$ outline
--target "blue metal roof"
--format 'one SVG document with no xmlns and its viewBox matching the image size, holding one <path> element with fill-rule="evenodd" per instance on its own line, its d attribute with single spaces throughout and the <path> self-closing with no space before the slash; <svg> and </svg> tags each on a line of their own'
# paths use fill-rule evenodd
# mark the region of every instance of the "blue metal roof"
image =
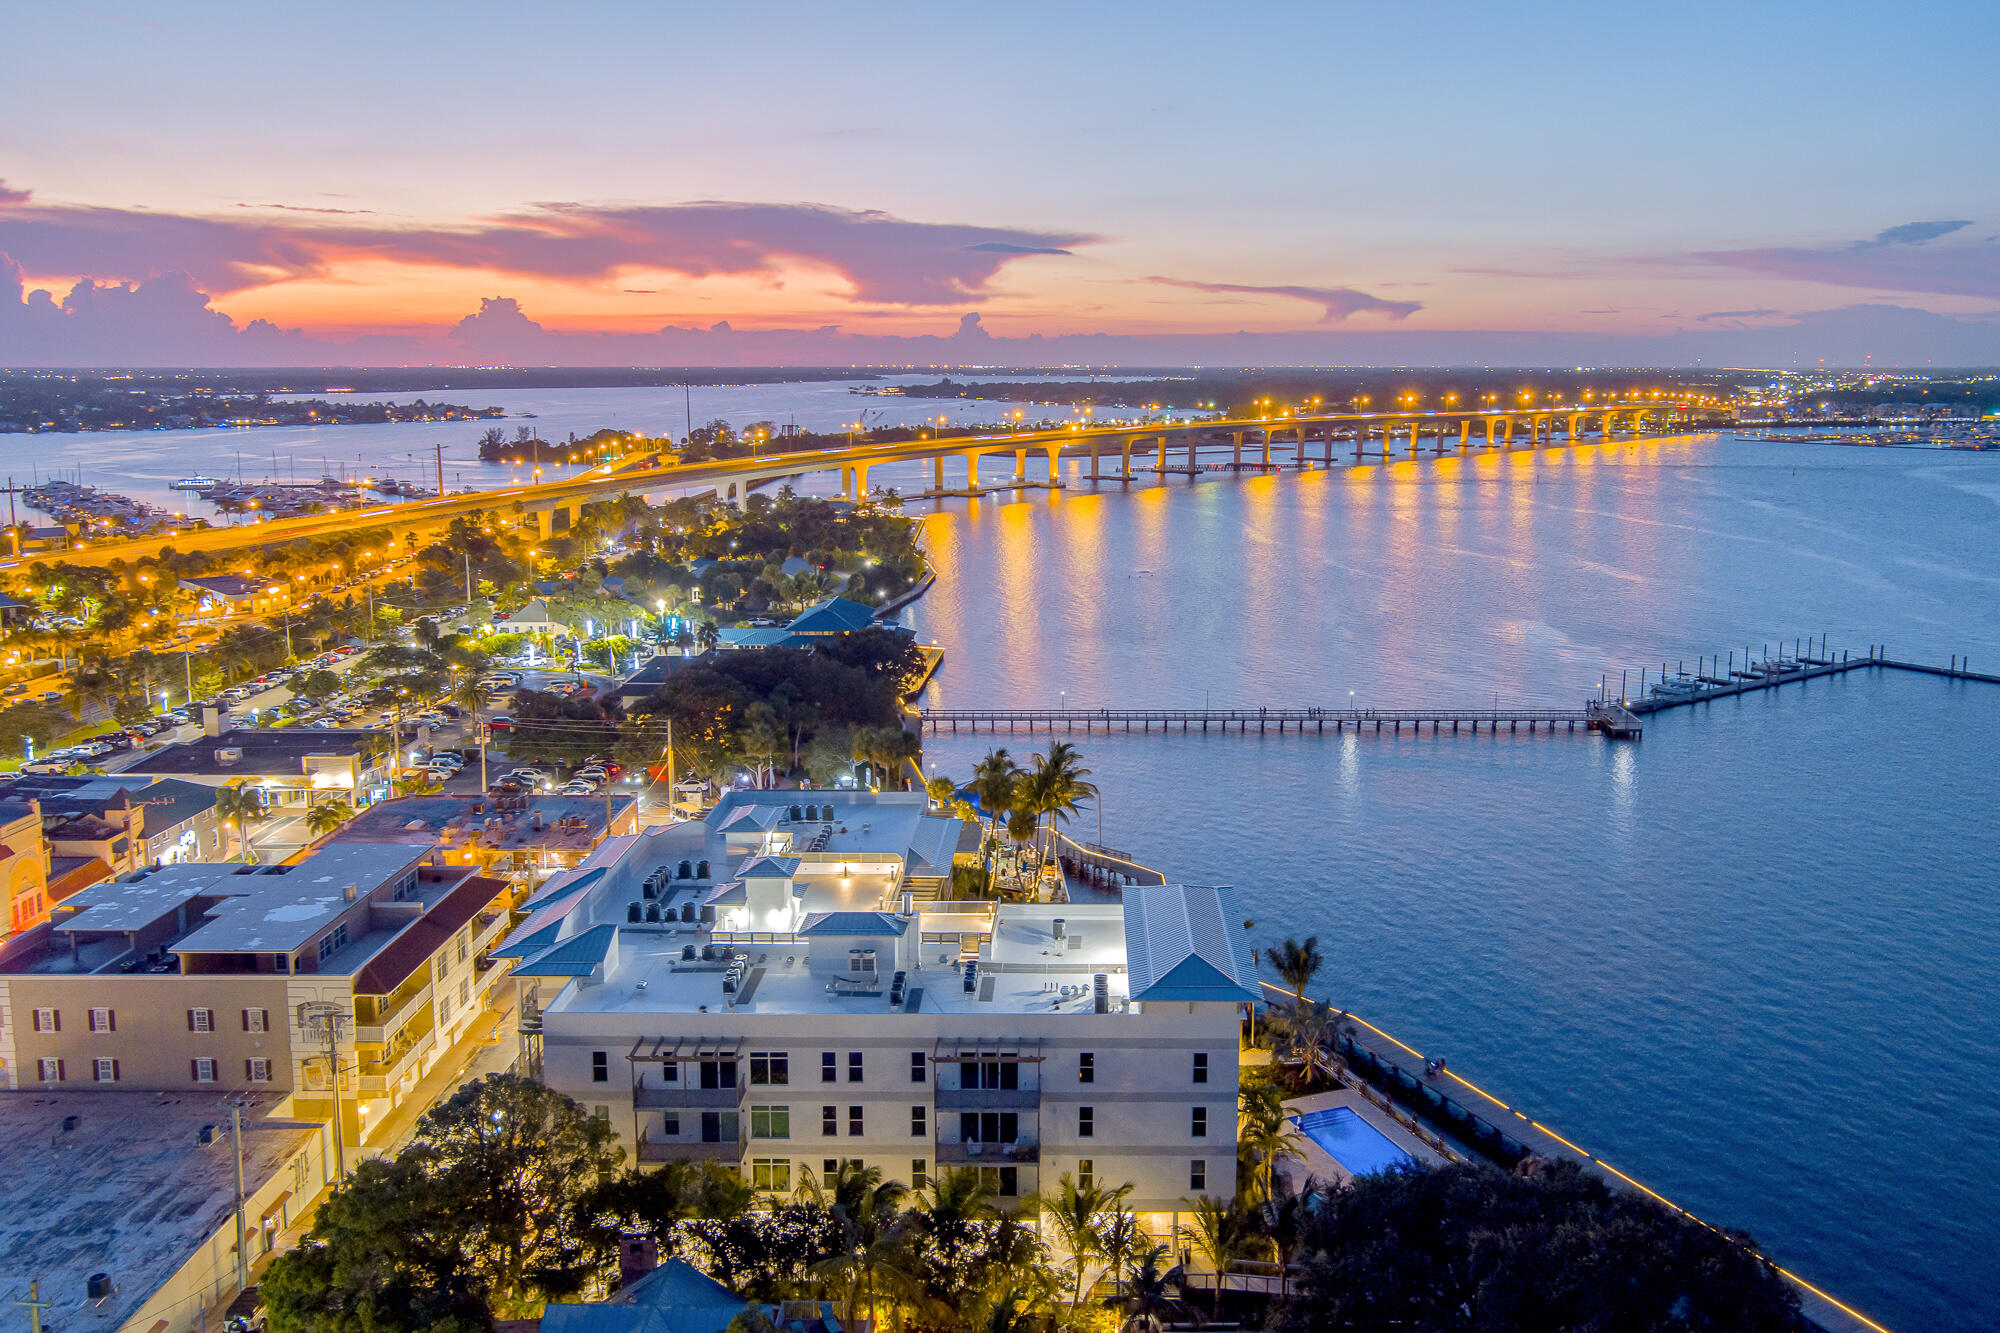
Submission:
<svg viewBox="0 0 2000 1333">
<path fill-rule="evenodd" d="M 668 1259 L 658 1268 L 600 1304 L 548 1303 L 540 1320 L 546 1333 L 720 1333 L 751 1304 L 680 1259 Z"/>
<path fill-rule="evenodd" d="M 617 926 L 608 924 L 599 925 L 556 945 L 513 971 L 513 976 L 586 976 L 603 964 L 615 938 Z"/>
<path fill-rule="evenodd" d="M 735 871 L 736 877 L 791 878 L 795 876 L 802 862 L 798 857 L 759 855 L 745 860 Z"/>
<path fill-rule="evenodd" d="M 820 634 L 851 632 L 864 628 L 874 620 L 874 611 L 871 607 L 834 595 L 804 611 L 788 627 L 793 633 Z"/>
<path fill-rule="evenodd" d="M 1128 886 L 1123 895 L 1130 999 L 1139 1002 L 1237 1002 L 1261 999 L 1242 932 L 1231 928 L 1225 888 L 1181 885 Z"/>
</svg>

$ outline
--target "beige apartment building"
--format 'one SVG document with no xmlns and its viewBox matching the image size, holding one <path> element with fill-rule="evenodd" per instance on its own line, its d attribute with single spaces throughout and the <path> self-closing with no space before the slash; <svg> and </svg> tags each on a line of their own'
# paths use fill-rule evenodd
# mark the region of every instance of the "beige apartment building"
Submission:
<svg viewBox="0 0 2000 1333">
<path fill-rule="evenodd" d="M 327 846 L 296 865 L 183 864 L 144 871 L 92 886 L 60 904 L 50 920 L 0 947 L 0 1085 L 11 1090 L 257 1091 L 287 1095 L 283 1114 L 318 1122 L 336 1119 L 331 1065 L 338 1065 L 341 1141 L 359 1146 L 414 1091 L 418 1082 L 483 1012 L 494 982 L 506 970 L 485 956 L 507 925 L 508 884 L 469 867 L 442 865 L 428 846 Z"/>
</svg>

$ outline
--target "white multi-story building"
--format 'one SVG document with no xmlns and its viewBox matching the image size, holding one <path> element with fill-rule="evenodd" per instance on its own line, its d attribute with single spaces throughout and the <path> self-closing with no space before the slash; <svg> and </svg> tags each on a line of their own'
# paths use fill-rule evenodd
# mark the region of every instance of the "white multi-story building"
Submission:
<svg viewBox="0 0 2000 1333">
<path fill-rule="evenodd" d="M 1064 1174 L 1132 1187 L 1129 1205 L 1142 1214 L 1174 1215 L 1200 1194 L 1234 1194 L 1240 1011 L 1257 993 L 1228 889 L 1172 885 L 1128 888 L 1119 902 L 1020 905 L 928 900 L 925 895 L 959 843 L 960 820 L 928 813 L 922 795 L 758 792 L 731 794 L 703 820 L 610 840 L 577 868 L 548 882 L 497 957 L 516 958 L 527 1068 L 608 1119 L 642 1163 L 687 1158 L 731 1163 L 758 1187 L 781 1192 L 856 1160 L 912 1185 L 946 1164 L 987 1170 L 1003 1198 L 1031 1196 Z"/>
</svg>

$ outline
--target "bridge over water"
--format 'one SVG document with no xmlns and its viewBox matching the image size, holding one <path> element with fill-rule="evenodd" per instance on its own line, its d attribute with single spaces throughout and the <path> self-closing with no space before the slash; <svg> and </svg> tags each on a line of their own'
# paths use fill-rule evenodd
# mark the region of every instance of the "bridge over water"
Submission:
<svg viewBox="0 0 2000 1333">
<path fill-rule="evenodd" d="M 1337 452 L 1357 462 L 1516 449 L 1639 433 L 1686 410 L 1686 405 L 1663 400 L 1565 408 L 1310 413 L 1191 422 L 1075 427 L 873 444 L 684 464 L 642 459 L 595 467 L 568 478 L 407 503 L 88 545 L 95 558 L 141 560 L 164 550 L 219 552 L 386 525 L 411 538 L 439 530 L 457 518 L 489 512 L 533 516 L 545 536 L 566 529 L 584 504 L 629 495 L 713 487 L 726 500 L 741 501 L 752 488 L 785 478 L 838 471 L 843 497 L 856 500 L 869 493 L 870 470 L 883 465 L 927 461 L 933 464 L 931 495 L 973 495 L 1028 486 L 1061 488 L 1063 459 L 1088 459 L 1087 480 L 1129 483 L 1142 475 L 1194 474 L 1212 466 L 1253 470 L 1332 465 Z M 963 465 L 964 486 L 948 485 L 947 464 Z M 1010 474 L 996 477 L 993 460 L 1012 464 Z M 27 562 L 0 561 L 0 569 Z"/>
</svg>

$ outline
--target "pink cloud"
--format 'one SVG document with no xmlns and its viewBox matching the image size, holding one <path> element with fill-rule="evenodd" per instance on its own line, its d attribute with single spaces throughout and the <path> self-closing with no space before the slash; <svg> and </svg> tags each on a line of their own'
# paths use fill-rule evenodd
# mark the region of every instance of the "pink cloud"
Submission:
<svg viewBox="0 0 2000 1333">
<path fill-rule="evenodd" d="M 1285 297 L 1320 305 L 1322 312 L 1319 323 L 1340 322 L 1359 312 L 1382 314 L 1392 319 L 1403 319 L 1423 308 L 1420 302 L 1387 300 L 1352 288 L 1288 285 L 1266 286 L 1203 282 L 1155 276 L 1147 280 L 1159 285 L 1210 293 Z"/>
<path fill-rule="evenodd" d="M 687 277 L 775 275 L 798 263 L 828 269 L 846 280 L 857 302 L 913 306 L 957 304 L 983 300 L 1000 269 L 1026 256 L 1061 256 L 1095 239 L 1087 234 L 910 221 L 881 213 L 807 204 L 708 202 L 612 208 L 578 204 L 547 203 L 461 227 L 390 227 L 309 222 L 284 218 L 184 216 L 128 209 L 30 204 L 25 195 L 0 218 L 0 247 L 33 272 L 131 279 L 184 271 L 206 290 L 220 294 L 335 271 L 343 261 L 365 259 L 469 269 L 563 281 L 597 281 L 629 270 L 662 271 Z"/>
<path fill-rule="evenodd" d="M 1937 244 L 1930 243 L 1970 227 L 1969 221 L 1917 221 L 1889 228 L 1869 239 L 1834 247 L 1768 247 L 1698 253 L 1690 257 L 1696 262 L 1718 265 L 1775 278 L 1873 290 L 2000 299 L 2000 236 Z"/>
</svg>

